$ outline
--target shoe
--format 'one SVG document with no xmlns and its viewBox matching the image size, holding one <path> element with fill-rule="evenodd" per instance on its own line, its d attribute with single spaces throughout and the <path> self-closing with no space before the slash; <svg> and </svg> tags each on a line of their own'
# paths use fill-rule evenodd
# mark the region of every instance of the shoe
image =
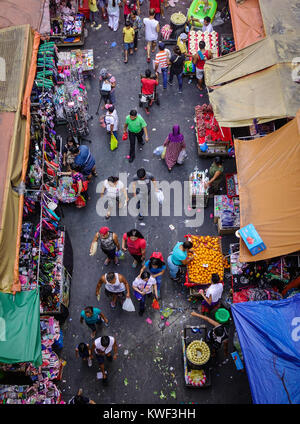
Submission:
<svg viewBox="0 0 300 424">
<path fill-rule="evenodd" d="M 134 159 L 135 158 L 129 158 L 129 163 L 132 163 Z"/>
<path fill-rule="evenodd" d="M 115 305 L 112 301 L 110 304 L 110 305 L 112 309 L 116 309 L 116 303 Z"/>
<path fill-rule="evenodd" d="M 96 23 L 94 22 L 92 22 L 91 25 L 91 27 L 94 27 Z"/>
<path fill-rule="evenodd" d="M 172 86 L 173 84 L 173 82 L 168 81 L 168 84 Z"/>
<path fill-rule="evenodd" d="M 138 215 L 138 219 L 141 220 L 145 219 L 144 218 L 144 216 L 143 215 L 139 213 Z"/>
<path fill-rule="evenodd" d="M 147 58 L 147 63 L 150 63 L 151 59 L 149 58 Z"/>
<path fill-rule="evenodd" d="M 114 264 L 118 266 L 119 264 L 119 262 L 116 256 L 114 259 Z"/>
<path fill-rule="evenodd" d="M 92 365 L 92 359 L 90 358 L 88 358 L 87 364 L 88 362 L 88 367 L 91 367 Z"/>
<path fill-rule="evenodd" d="M 179 94 L 182 94 L 182 91 L 178 91 Z"/>
<path fill-rule="evenodd" d="M 100 23 L 96 28 L 95 26 L 95 30 L 99 30 L 102 26 Z"/>
<path fill-rule="evenodd" d="M 132 268 L 136 268 L 137 266 L 137 261 L 134 261 L 132 264 Z"/>
</svg>

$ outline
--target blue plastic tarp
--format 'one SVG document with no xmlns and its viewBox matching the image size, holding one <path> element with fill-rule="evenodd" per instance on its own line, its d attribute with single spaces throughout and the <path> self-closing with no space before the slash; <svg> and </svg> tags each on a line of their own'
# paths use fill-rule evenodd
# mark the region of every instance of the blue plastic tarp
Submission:
<svg viewBox="0 0 300 424">
<path fill-rule="evenodd" d="M 254 404 L 300 404 L 300 293 L 290 298 L 277 301 L 257 301 L 232 304 L 232 312 L 243 354 Z"/>
</svg>

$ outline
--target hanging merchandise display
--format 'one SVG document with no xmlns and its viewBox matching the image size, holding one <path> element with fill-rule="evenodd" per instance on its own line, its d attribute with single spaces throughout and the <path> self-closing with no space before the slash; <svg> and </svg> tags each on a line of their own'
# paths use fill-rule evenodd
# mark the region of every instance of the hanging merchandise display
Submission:
<svg viewBox="0 0 300 424">
<path fill-rule="evenodd" d="M 61 46 L 84 45 L 84 28 L 85 16 L 78 12 L 78 2 L 75 0 L 68 1 L 67 3 L 61 0 L 50 0 L 49 8 L 51 21 L 51 28 L 50 39 L 55 42 L 57 46 Z"/>
<path fill-rule="evenodd" d="M 196 166 L 194 170 L 189 177 L 189 187 L 190 201 L 192 208 L 201 207 L 208 207 L 208 201 L 209 197 L 208 188 L 207 182 L 209 181 L 208 172 L 207 168 L 205 171 L 200 171 Z"/>
<path fill-rule="evenodd" d="M 196 125 L 195 126 L 196 139 L 199 156 L 207 157 L 208 156 L 227 156 L 233 153 L 232 145 L 233 145 L 231 132 L 230 128 L 220 127 L 214 116 L 213 110 L 211 105 L 204 104 L 195 106 L 195 116 L 194 120 Z"/>
</svg>

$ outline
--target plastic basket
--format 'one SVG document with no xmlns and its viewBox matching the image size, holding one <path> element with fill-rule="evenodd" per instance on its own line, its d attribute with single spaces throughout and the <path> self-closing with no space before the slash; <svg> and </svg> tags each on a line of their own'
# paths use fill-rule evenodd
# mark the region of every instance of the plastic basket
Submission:
<svg viewBox="0 0 300 424">
<path fill-rule="evenodd" d="M 226 323 L 229 319 L 230 318 L 230 314 L 227 310 L 223 308 L 219 308 L 216 312 L 215 314 L 215 318 L 218 322 L 222 323 Z"/>
</svg>

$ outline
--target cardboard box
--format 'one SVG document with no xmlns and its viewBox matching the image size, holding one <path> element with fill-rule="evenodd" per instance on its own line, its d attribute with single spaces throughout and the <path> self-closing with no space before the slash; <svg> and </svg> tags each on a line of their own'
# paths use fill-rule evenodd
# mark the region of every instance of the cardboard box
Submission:
<svg viewBox="0 0 300 424">
<path fill-rule="evenodd" d="M 266 247 L 263 241 L 257 232 L 253 224 L 248 224 L 248 225 L 244 227 L 239 229 L 239 233 L 247 247 L 252 255 L 255 255 L 262 251 L 266 249 Z"/>
</svg>

